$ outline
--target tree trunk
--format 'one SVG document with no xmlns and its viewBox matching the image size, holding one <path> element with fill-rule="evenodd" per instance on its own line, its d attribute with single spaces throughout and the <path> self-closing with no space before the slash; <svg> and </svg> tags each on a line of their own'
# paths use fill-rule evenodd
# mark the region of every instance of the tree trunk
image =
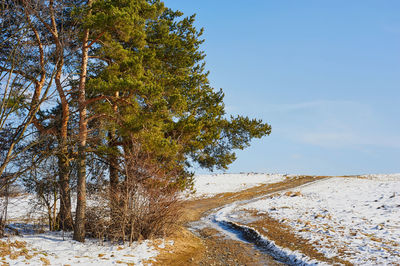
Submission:
<svg viewBox="0 0 400 266">
<path fill-rule="evenodd" d="M 71 209 L 70 182 L 70 175 L 69 154 L 68 150 L 67 141 L 68 133 L 67 128 L 69 120 L 69 106 L 66 98 L 64 93 L 62 89 L 59 90 L 61 100 L 62 110 L 62 117 L 60 133 L 59 139 L 59 143 L 60 149 L 57 155 L 58 163 L 59 178 L 60 200 L 59 225 L 58 226 L 60 230 L 69 231 L 73 229 L 73 223 Z M 59 80 L 56 79 L 57 88 L 58 86 Z"/>
<path fill-rule="evenodd" d="M 59 150 L 57 156 L 58 161 L 59 181 L 58 179 L 60 194 L 60 209 L 58 217 L 58 223 L 57 228 L 68 231 L 72 229 L 73 225 L 71 209 L 70 186 L 70 176 L 69 178 L 70 171 L 68 146 L 68 126 L 70 114 L 69 107 L 69 103 L 61 82 L 62 71 L 64 64 L 64 44 L 60 38 L 58 28 L 57 26 L 56 13 L 53 0 L 49 0 L 49 6 L 51 17 L 51 23 L 49 24 L 43 22 L 45 26 L 51 33 L 56 46 L 57 60 L 55 79 L 56 88 L 60 98 L 62 111 L 61 114 L 61 124 L 60 124 L 58 140 L 59 144 Z"/>
<path fill-rule="evenodd" d="M 85 89 L 87 72 L 88 56 L 88 51 L 89 29 L 85 29 L 83 37 L 82 48 L 82 56 L 80 78 L 78 90 L 79 125 L 78 158 L 77 156 L 78 170 L 77 195 L 77 203 L 75 223 L 73 239 L 81 242 L 85 242 L 85 223 L 86 201 L 86 152 L 87 130 L 87 114 Z M 90 8 L 91 0 L 88 0 L 88 5 Z"/>
<path fill-rule="evenodd" d="M 119 183 L 118 168 L 117 170 L 116 166 L 118 162 L 117 159 L 115 155 L 110 155 L 108 156 L 109 170 L 109 174 L 111 190 L 112 193 L 111 196 L 114 196 L 113 192 L 117 192 L 117 187 Z"/>
<path fill-rule="evenodd" d="M 111 215 L 112 219 L 117 219 L 117 217 L 115 217 L 115 212 L 114 208 L 118 208 L 120 199 L 120 193 L 118 190 L 119 178 L 117 166 L 118 164 L 117 152 L 111 152 L 108 156 L 109 171 L 110 189 L 111 212 Z M 115 130 L 113 127 L 108 133 L 109 140 L 108 144 L 109 148 L 113 149 L 117 148 L 115 146 L 115 139 L 116 137 Z M 117 111 L 117 106 L 115 103 L 113 106 L 114 113 L 118 112 Z M 116 91 L 115 96 L 117 98 L 119 97 L 119 93 L 117 92 Z"/>
<path fill-rule="evenodd" d="M 69 163 L 67 159 L 64 155 L 64 151 L 58 155 L 59 186 L 60 192 L 60 208 L 58 216 L 58 230 L 69 231 L 73 229 L 73 224 L 71 208 L 70 186 L 69 181 L 70 183 L 69 170 Z"/>
<path fill-rule="evenodd" d="M 86 164 L 85 147 L 86 141 L 82 139 L 84 138 L 85 134 L 80 132 L 79 137 L 80 138 L 78 150 L 78 172 L 77 195 L 77 202 L 75 222 L 74 232 L 73 239 L 81 242 L 85 242 L 85 222 L 86 216 L 85 218 L 86 206 Z"/>
<path fill-rule="evenodd" d="M 61 117 L 61 123 L 59 139 L 59 152 L 57 156 L 58 158 L 59 183 L 60 193 L 60 203 L 59 222 L 58 227 L 60 230 L 69 231 L 73 229 L 73 223 L 71 209 L 70 182 L 70 171 L 68 146 L 68 126 L 70 114 L 68 100 L 66 96 L 62 87 L 61 80 L 61 73 L 64 62 L 63 57 L 63 53 L 60 46 L 59 51 L 61 60 L 58 62 L 57 71 L 55 78 L 56 87 L 60 97 L 62 110 Z"/>
<path fill-rule="evenodd" d="M 116 167 L 118 161 L 115 154 L 111 153 L 110 153 L 107 158 L 109 166 L 109 170 L 110 190 L 111 216 L 112 220 L 119 219 L 118 216 L 117 212 L 119 209 L 120 196 L 120 192 L 118 187 L 119 181 L 118 170 Z M 114 132 L 110 131 L 109 133 L 110 141 L 108 145 L 113 148 L 113 144 Z"/>
</svg>

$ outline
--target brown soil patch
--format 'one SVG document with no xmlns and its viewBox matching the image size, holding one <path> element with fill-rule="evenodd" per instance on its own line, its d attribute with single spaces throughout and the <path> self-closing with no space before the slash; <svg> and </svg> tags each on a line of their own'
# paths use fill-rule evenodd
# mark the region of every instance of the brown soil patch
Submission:
<svg viewBox="0 0 400 266">
<path fill-rule="evenodd" d="M 160 250 L 160 255 L 156 258 L 157 262 L 153 265 L 279 265 L 271 257 L 253 248 L 252 244 L 226 239 L 220 236 L 217 231 L 207 228 L 197 231 L 196 235 L 183 227 L 168 239 L 174 240 L 174 245 L 170 248 Z M 211 198 L 205 198 L 188 201 L 184 203 L 184 212 L 180 221 L 184 226 L 190 222 L 196 221 L 213 209 L 236 201 L 247 200 L 260 196 L 273 193 L 292 188 L 311 182 L 325 178 L 325 177 L 298 176 L 294 178 L 289 178 L 279 183 L 262 185 L 239 192 L 233 193 L 225 193 L 217 195 Z M 281 245 L 285 247 L 288 245 Z"/>
</svg>

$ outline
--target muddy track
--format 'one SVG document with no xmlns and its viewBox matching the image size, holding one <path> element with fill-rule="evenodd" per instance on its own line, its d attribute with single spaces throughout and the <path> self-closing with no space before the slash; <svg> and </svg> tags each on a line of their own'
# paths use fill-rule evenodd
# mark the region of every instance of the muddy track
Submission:
<svg viewBox="0 0 400 266">
<path fill-rule="evenodd" d="M 265 195 L 279 192 L 294 188 L 312 182 L 323 179 L 328 177 L 321 177 L 299 176 L 299 177 L 288 179 L 279 183 L 262 185 L 239 192 L 233 193 L 225 193 L 217 195 L 211 198 L 199 199 L 185 202 L 184 207 L 184 212 L 181 219 L 182 225 L 172 237 L 168 238 L 174 241 L 174 245 L 169 249 L 161 250 L 155 265 L 283 265 L 277 261 L 262 248 L 260 248 L 260 242 L 245 238 L 237 227 L 237 236 L 242 241 L 228 239 L 217 230 L 211 227 L 193 228 L 193 223 L 214 212 L 225 205 L 240 201 L 250 200 Z M 279 235 L 279 228 L 276 228 L 274 235 Z M 280 239 L 280 244 L 284 243 L 284 239 Z M 287 232 L 282 232 L 282 235 L 287 235 Z M 287 241 L 294 240 L 288 237 Z M 286 247 L 291 245 L 281 245 Z"/>
</svg>

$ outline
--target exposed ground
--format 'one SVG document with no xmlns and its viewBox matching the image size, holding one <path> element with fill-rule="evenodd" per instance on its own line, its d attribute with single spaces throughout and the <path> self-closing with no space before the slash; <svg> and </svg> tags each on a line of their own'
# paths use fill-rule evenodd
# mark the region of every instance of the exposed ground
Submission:
<svg viewBox="0 0 400 266">
<path fill-rule="evenodd" d="M 157 265 L 280 265 L 273 258 L 260 250 L 254 248 L 254 244 L 228 239 L 220 235 L 218 231 L 212 228 L 206 228 L 189 231 L 189 223 L 200 220 L 202 216 L 206 216 L 214 209 L 236 201 L 247 200 L 260 196 L 293 188 L 307 183 L 326 178 L 322 177 L 299 176 L 277 183 L 258 186 L 240 192 L 219 194 L 211 198 L 207 198 L 192 200 L 185 203 L 184 213 L 181 219 L 183 225 L 177 233 L 169 239 L 175 240 L 172 248 L 163 250 L 157 258 Z M 279 243 L 281 247 L 299 248 L 303 244 L 302 240 L 287 228 L 280 227 L 276 220 L 270 219 L 265 219 L 265 224 L 262 225 L 271 228 L 271 234 L 265 233 L 268 238 Z M 315 255 L 322 256 L 311 245 L 305 250 L 301 250 L 308 255 Z"/>
</svg>

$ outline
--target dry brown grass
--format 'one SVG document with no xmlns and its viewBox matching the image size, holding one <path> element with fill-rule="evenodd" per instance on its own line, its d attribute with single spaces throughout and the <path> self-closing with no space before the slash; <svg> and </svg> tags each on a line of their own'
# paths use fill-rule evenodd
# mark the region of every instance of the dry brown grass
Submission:
<svg viewBox="0 0 400 266">
<path fill-rule="evenodd" d="M 10 259 L 14 260 L 21 256 L 27 257 L 28 255 L 28 251 L 26 248 L 26 242 L 15 240 L 17 241 L 0 241 L 0 257 L 4 258 L 5 257 L 9 255 Z"/>
<path fill-rule="evenodd" d="M 34 250 L 29 250 L 26 245 L 26 242 L 17 240 L 13 241 L 8 240 L 6 241 L 1 241 L 0 239 L 0 256 L 1 260 L 5 263 L 7 255 L 11 260 L 16 260 L 21 256 L 25 258 L 25 260 L 29 260 L 36 256 L 40 255 L 44 255 L 39 253 Z M 38 258 L 46 265 L 50 265 L 45 263 L 47 259 L 43 257 L 40 257 L 42 258 Z M 7 265 L 9 264 L 4 264 Z"/>
<path fill-rule="evenodd" d="M 7 257 L 11 260 L 21 260 L 21 255 L 24 259 L 24 263 L 28 264 L 31 259 L 36 257 L 41 261 L 41 265 L 51 265 L 50 261 L 46 258 L 47 254 L 43 252 L 39 252 L 33 248 L 28 248 L 26 242 L 17 240 L 13 241 L 8 240 L 4 241 L 0 240 L 0 258 L 2 265 L 11 265 L 5 261 L 7 261 Z"/>
<path fill-rule="evenodd" d="M 295 192 L 291 191 L 286 191 L 288 192 L 284 193 L 285 196 L 290 197 L 295 197 L 302 196 L 302 194 L 298 191 Z"/>
<path fill-rule="evenodd" d="M 157 262 L 153 265 L 220 265 L 214 264 L 217 259 L 236 265 L 272 265 L 276 263 L 271 260 L 266 261 L 265 258 L 259 258 L 260 252 L 253 249 L 251 245 L 219 237 L 217 233 L 207 228 L 200 231 L 200 236 L 195 235 L 182 226 L 170 239 L 174 241 L 174 246 L 160 251 L 160 255 L 156 258 Z M 180 224 L 184 225 L 190 222 L 196 221 L 213 209 L 236 201 L 250 199 L 267 194 L 270 194 L 302 185 L 311 182 L 325 178 L 327 177 L 299 176 L 295 178 L 290 178 L 279 183 L 261 185 L 240 192 L 219 194 L 211 198 L 205 198 L 192 200 L 185 202 L 183 208 L 184 210 L 180 220 Z M 281 246 L 287 247 L 286 244 Z M 218 255 L 221 254 L 226 257 Z"/>
<path fill-rule="evenodd" d="M 50 261 L 46 258 L 42 257 L 39 259 L 42 261 L 43 265 L 50 265 Z"/>
<path fill-rule="evenodd" d="M 166 239 L 169 240 L 173 240 L 174 242 L 173 246 L 167 246 L 162 249 L 158 248 L 160 255 L 156 258 L 157 262 L 153 262 L 153 265 L 188 265 L 200 261 L 201 257 L 205 250 L 205 246 L 202 240 L 196 236 L 191 232 L 184 227 L 180 227 L 178 231 Z"/>
</svg>

